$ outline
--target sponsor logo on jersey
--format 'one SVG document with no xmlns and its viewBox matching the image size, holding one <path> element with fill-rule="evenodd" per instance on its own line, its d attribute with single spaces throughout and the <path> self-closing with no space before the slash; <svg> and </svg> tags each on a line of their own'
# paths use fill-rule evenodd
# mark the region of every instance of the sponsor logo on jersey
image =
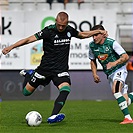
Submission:
<svg viewBox="0 0 133 133">
<path fill-rule="evenodd" d="M 55 38 L 59 38 L 58 35 L 55 35 L 54 39 Z"/>
<path fill-rule="evenodd" d="M 70 44 L 70 39 L 58 39 L 54 40 L 54 45 L 63 45 Z"/>
<path fill-rule="evenodd" d="M 102 61 L 106 60 L 108 58 L 108 54 L 102 54 L 98 56 L 98 59 Z"/>
</svg>

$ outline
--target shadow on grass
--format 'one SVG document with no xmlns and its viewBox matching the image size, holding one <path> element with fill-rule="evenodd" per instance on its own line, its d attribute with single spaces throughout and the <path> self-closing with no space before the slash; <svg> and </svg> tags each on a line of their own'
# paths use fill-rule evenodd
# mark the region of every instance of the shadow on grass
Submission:
<svg viewBox="0 0 133 133">
<path fill-rule="evenodd" d="M 123 120 L 113 119 L 101 119 L 103 118 L 99 119 L 94 119 L 96 118 L 92 119 L 87 119 L 84 121 L 88 120 L 86 121 L 95 122 L 114 122 L 112 123 L 117 122 L 118 123 L 122 121 Z"/>
<path fill-rule="evenodd" d="M 52 124 L 47 123 L 47 121 L 42 121 L 41 125 L 38 126 L 39 127 L 43 126 L 44 125 L 46 126 L 47 125 L 47 126 L 61 126 L 66 124 L 66 121 L 58 122 L 57 123 L 52 123 Z M 26 122 L 23 121 L 22 124 L 26 125 L 26 126 L 29 126 L 26 124 Z M 30 127 L 30 126 L 29 127 Z"/>
</svg>

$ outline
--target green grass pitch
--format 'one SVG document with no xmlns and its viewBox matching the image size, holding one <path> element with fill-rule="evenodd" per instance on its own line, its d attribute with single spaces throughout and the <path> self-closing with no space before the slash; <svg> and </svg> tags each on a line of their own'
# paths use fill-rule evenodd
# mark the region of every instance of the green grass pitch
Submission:
<svg viewBox="0 0 133 133">
<path fill-rule="evenodd" d="M 81 101 L 72 101 L 68 100 L 65 105 L 61 112 L 66 114 L 66 117 L 62 122 L 53 124 L 48 124 L 46 121 L 49 116 L 50 116 L 54 101 L 6 101 L 0 102 L 0 133 L 133 133 L 133 124 L 120 125 L 119 123 L 124 119 L 123 115 L 119 109 L 119 108 L 116 101 L 101 101 L 101 102 L 85 100 Z M 39 127 L 31 127 L 27 126 L 25 119 L 25 115 L 31 110 L 35 110 L 41 113 L 42 117 L 43 117 L 43 121 Z M 129 109 L 132 116 L 133 116 L 133 105 L 130 105 Z"/>
</svg>

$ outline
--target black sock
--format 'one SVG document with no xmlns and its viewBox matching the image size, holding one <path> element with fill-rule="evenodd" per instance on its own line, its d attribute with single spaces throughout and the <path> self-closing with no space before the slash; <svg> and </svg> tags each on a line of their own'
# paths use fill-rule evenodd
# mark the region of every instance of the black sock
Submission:
<svg viewBox="0 0 133 133">
<path fill-rule="evenodd" d="M 26 85 L 28 81 L 29 82 L 31 75 L 30 74 L 26 74 L 25 77 L 23 84 L 23 89 Z"/>
<path fill-rule="evenodd" d="M 66 100 L 69 93 L 68 91 L 61 91 L 59 95 L 55 101 L 53 110 L 51 115 L 55 115 L 58 114 L 64 105 Z"/>
</svg>

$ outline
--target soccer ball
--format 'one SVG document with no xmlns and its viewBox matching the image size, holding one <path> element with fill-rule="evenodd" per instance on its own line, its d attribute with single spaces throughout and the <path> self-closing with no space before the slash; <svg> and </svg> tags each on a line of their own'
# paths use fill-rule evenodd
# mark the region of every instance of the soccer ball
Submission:
<svg viewBox="0 0 133 133">
<path fill-rule="evenodd" d="M 36 111 L 30 111 L 26 116 L 25 118 L 27 123 L 27 125 L 32 126 L 39 126 L 40 125 L 42 121 L 42 117 L 40 113 Z"/>
</svg>

